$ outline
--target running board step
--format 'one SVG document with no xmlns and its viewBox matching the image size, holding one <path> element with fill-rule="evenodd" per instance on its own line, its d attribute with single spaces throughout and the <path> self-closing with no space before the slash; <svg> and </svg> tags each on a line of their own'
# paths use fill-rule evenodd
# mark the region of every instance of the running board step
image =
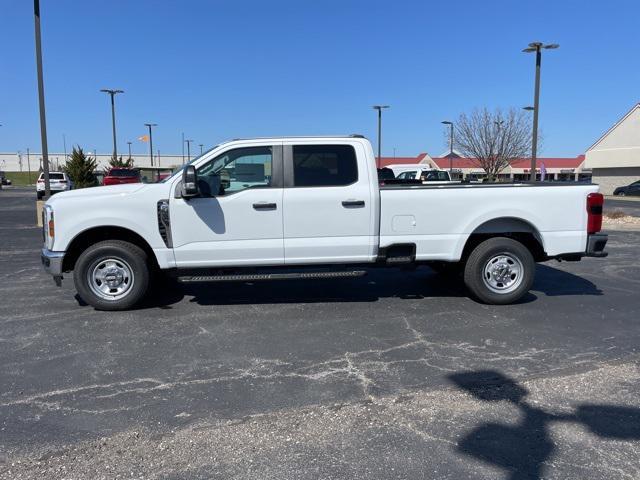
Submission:
<svg viewBox="0 0 640 480">
<path fill-rule="evenodd" d="M 178 281 L 182 283 L 211 282 L 242 281 L 290 280 L 291 279 L 316 279 L 360 277 L 366 275 L 366 271 L 362 270 L 356 270 L 352 271 L 318 272 L 282 273 L 249 274 L 207 275 L 184 276 L 178 277 Z"/>
</svg>

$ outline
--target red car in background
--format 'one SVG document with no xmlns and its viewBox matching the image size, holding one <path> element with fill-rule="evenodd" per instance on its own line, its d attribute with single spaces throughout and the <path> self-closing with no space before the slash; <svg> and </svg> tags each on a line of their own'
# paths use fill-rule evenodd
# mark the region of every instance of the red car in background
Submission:
<svg viewBox="0 0 640 480">
<path fill-rule="evenodd" d="M 138 169 L 123 168 L 112 168 L 104 177 L 103 181 L 103 185 L 113 185 L 134 183 L 138 183 L 142 182 L 140 172 Z"/>
</svg>

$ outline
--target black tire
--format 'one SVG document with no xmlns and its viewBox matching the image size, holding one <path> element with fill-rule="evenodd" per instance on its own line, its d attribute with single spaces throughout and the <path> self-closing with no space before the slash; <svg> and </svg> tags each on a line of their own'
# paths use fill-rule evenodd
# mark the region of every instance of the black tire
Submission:
<svg viewBox="0 0 640 480">
<path fill-rule="evenodd" d="M 124 241 L 116 240 L 108 240 L 92 245 L 79 256 L 74 269 L 74 283 L 79 296 L 88 304 L 99 310 L 115 311 L 129 309 L 138 303 L 146 293 L 149 285 L 149 270 L 146 253 L 140 247 Z M 94 276 L 93 272 L 105 271 L 104 268 L 111 268 L 111 278 L 118 280 L 117 276 L 118 272 L 122 274 L 123 281 L 118 284 L 116 288 L 110 289 L 107 283 L 102 287 L 110 290 L 109 294 L 105 292 L 100 297 L 96 292 L 100 287 Z M 120 296 L 116 293 L 120 287 L 124 289 Z M 115 260 L 115 262 L 106 262 L 109 260 Z M 93 280 L 94 286 L 90 285 Z M 128 277 L 129 282 L 125 281 Z"/>
<path fill-rule="evenodd" d="M 464 280 L 467 287 L 475 298 L 483 303 L 499 305 L 510 304 L 518 301 L 529 291 L 533 283 L 535 275 L 535 261 L 529 249 L 519 242 L 509 238 L 501 237 L 495 237 L 482 242 L 473 250 L 466 263 L 464 273 Z M 489 273 L 484 272 L 488 269 Z M 517 270 L 518 274 L 513 273 Z"/>
<path fill-rule="evenodd" d="M 453 262 L 437 261 L 428 263 L 429 267 L 437 273 L 444 276 L 456 276 L 461 274 L 464 268 L 464 264 L 461 262 Z"/>
<path fill-rule="evenodd" d="M 37 199 L 40 200 L 43 198 L 44 194 L 44 192 L 38 191 L 37 194 Z"/>
</svg>

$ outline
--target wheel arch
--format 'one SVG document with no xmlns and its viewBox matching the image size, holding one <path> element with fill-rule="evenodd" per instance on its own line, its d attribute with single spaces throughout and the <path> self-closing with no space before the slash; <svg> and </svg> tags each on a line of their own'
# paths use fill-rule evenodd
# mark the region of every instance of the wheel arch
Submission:
<svg viewBox="0 0 640 480">
<path fill-rule="evenodd" d="M 136 245 L 145 251 L 149 260 L 154 268 L 158 268 L 158 263 L 154 252 L 149 243 L 139 234 L 127 228 L 119 226 L 99 226 L 87 229 L 77 234 L 71 241 L 67 247 L 62 267 L 63 271 L 66 272 L 73 270 L 78 259 L 82 252 L 92 245 L 101 241 L 108 240 L 122 240 Z"/>
<path fill-rule="evenodd" d="M 546 257 L 543 238 L 539 231 L 529 222 L 521 218 L 513 217 L 498 217 L 484 222 L 476 227 L 466 240 L 462 251 L 461 260 L 466 260 L 475 247 L 487 239 L 495 237 L 504 237 L 511 238 L 521 243 L 527 247 L 536 261 L 543 261 Z"/>
</svg>

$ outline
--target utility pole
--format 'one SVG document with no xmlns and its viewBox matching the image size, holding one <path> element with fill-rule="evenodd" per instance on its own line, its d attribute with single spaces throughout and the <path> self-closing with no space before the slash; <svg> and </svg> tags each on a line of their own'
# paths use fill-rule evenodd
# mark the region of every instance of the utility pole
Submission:
<svg viewBox="0 0 640 480">
<path fill-rule="evenodd" d="M 540 84 L 540 75 L 541 65 L 542 49 L 556 49 L 560 46 L 557 44 L 544 44 L 541 42 L 534 42 L 529 44 L 529 46 L 522 51 L 528 53 L 536 52 L 535 80 L 534 93 L 533 120 L 532 137 L 532 149 L 531 162 L 530 181 L 536 181 L 536 168 L 537 146 L 538 128 L 539 106 Z"/>
<path fill-rule="evenodd" d="M 377 168 L 380 168 L 381 155 L 382 121 L 382 110 L 390 108 L 390 105 L 374 105 L 372 108 L 378 112 L 378 153 Z"/>
<path fill-rule="evenodd" d="M 114 160 L 117 160 L 117 152 L 116 131 L 115 108 L 115 103 L 114 99 L 115 95 L 120 93 L 124 93 L 124 90 L 112 89 L 102 89 L 99 91 L 106 93 L 110 95 L 112 115 L 112 120 L 113 142 L 113 156 Z"/>
<path fill-rule="evenodd" d="M 182 137 L 182 162 L 183 166 L 185 162 L 184 153 L 184 144 L 185 140 L 184 138 L 184 134 L 183 131 L 181 135 Z"/>
<path fill-rule="evenodd" d="M 30 149 L 28 148 L 26 149 L 27 153 L 27 157 L 28 175 L 28 184 L 31 185 L 31 178 L 30 159 Z"/>
<path fill-rule="evenodd" d="M 34 0 L 35 43 L 36 51 L 37 76 L 39 103 L 40 123 L 42 151 L 43 163 L 43 174 L 45 185 L 45 199 L 49 198 L 51 193 L 50 189 L 49 168 L 47 140 L 45 103 L 44 94 L 41 39 L 40 16 L 40 11 L 39 0 Z"/>
<path fill-rule="evenodd" d="M 153 159 L 153 154 L 152 133 L 152 127 L 154 127 L 158 125 L 154 123 L 145 123 L 145 126 L 147 126 L 149 131 L 150 156 L 151 166 L 152 167 L 154 166 Z"/>
<path fill-rule="evenodd" d="M 190 139 L 185 140 L 185 141 L 187 145 L 187 156 L 188 162 L 191 160 L 190 155 L 190 145 L 192 141 L 194 140 Z"/>
<path fill-rule="evenodd" d="M 451 126 L 450 127 L 450 139 L 449 137 L 450 149 L 449 159 L 450 167 L 449 169 L 450 177 L 453 169 L 453 153 L 454 131 L 454 126 L 453 122 L 449 121 L 443 121 L 440 123 Z"/>
</svg>

